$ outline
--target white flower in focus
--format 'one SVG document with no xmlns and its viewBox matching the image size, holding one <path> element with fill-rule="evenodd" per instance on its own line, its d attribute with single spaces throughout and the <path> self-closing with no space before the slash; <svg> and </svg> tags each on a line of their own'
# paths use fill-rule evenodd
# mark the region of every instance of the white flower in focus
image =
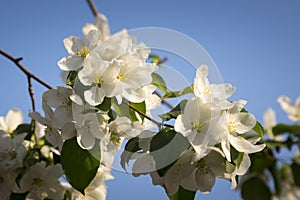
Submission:
<svg viewBox="0 0 300 200">
<path fill-rule="evenodd" d="M 110 77 L 109 81 L 103 81 L 106 82 L 110 82 L 110 88 L 111 94 L 106 95 L 109 97 L 116 96 L 119 104 L 122 102 L 122 97 L 130 100 L 131 96 L 137 89 L 149 84 L 152 82 L 152 78 L 151 74 L 156 68 L 156 66 L 152 64 L 148 64 L 139 58 L 139 55 L 136 53 L 129 53 L 122 56 L 107 69 L 107 76 Z"/>
<path fill-rule="evenodd" d="M 64 198 L 65 189 L 60 183 L 58 179 L 63 175 L 63 172 L 60 164 L 55 165 L 46 167 L 46 162 L 41 162 L 34 165 L 27 169 L 20 182 L 20 192 L 22 193 L 29 192 L 26 198 L 28 200 L 46 199 L 46 198 L 59 200 Z"/>
<path fill-rule="evenodd" d="M 235 89 L 231 84 L 210 84 L 207 75 L 208 77 L 208 68 L 206 65 L 202 65 L 197 69 L 196 76 L 194 82 L 194 93 L 196 97 L 200 97 L 205 103 L 212 103 L 220 107 L 221 110 L 231 107 L 231 103 L 225 99 L 229 98 L 233 93 L 234 93 Z"/>
<path fill-rule="evenodd" d="M 107 167 L 101 165 L 98 170 L 97 174 L 88 186 L 84 191 L 85 195 L 83 195 L 79 192 L 77 190 L 73 190 L 72 195 L 72 200 L 105 200 L 106 198 L 107 191 L 106 188 L 104 181 L 113 179 L 113 177 L 110 173 L 110 169 Z"/>
<path fill-rule="evenodd" d="M 66 132 L 76 132 L 77 132 L 77 142 L 80 146 L 81 148 L 86 149 L 92 149 L 95 144 L 95 138 L 100 139 L 104 138 L 105 135 L 108 130 L 107 129 L 107 122 L 109 118 L 106 114 L 97 113 L 93 112 L 88 112 L 86 113 L 82 99 L 77 95 L 72 95 L 71 98 L 74 104 L 73 105 L 73 114 L 75 122 L 75 127 L 70 125 L 70 130 Z M 74 128 L 77 130 L 75 131 Z"/>
<path fill-rule="evenodd" d="M 231 156 L 230 152 L 231 144 L 237 151 L 242 152 L 249 154 L 257 152 L 263 150 L 266 144 L 256 145 L 252 144 L 252 143 L 241 136 L 242 135 L 252 130 L 256 123 L 256 119 L 252 114 L 245 112 L 241 112 L 242 108 L 246 105 L 246 101 L 241 100 L 233 103 L 232 108 L 222 114 L 220 118 L 220 123 L 222 127 L 221 136 L 220 138 L 221 142 L 221 146 L 224 153 L 228 161 L 231 161 Z"/>
<path fill-rule="evenodd" d="M 121 31 L 111 36 L 105 40 L 100 43 L 95 49 L 94 51 L 98 53 L 102 58 L 102 59 L 107 61 L 111 61 L 118 58 L 123 55 L 127 54 L 127 53 L 132 51 L 133 43 L 132 39 L 128 34 L 127 30 L 121 30 Z"/>
<path fill-rule="evenodd" d="M 65 39 L 64 40 L 64 44 L 66 49 L 70 55 L 59 60 L 58 63 L 59 66 L 62 70 L 67 71 L 76 70 L 82 67 L 85 59 L 92 50 L 97 46 L 100 41 L 101 37 L 101 34 L 99 30 L 95 29 L 91 29 L 87 34 L 86 36 L 82 38 L 78 38 L 74 36 L 71 36 Z"/>
<path fill-rule="evenodd" d="M 21 168 L 23 165 L 23 161 L 26 155 L 26 149 L 22 142 L 23 142 L 24 139 L 26 135 L 26 133 L 22 133 L 22 134 L 17 135 L 13 138 L 9 135 L 4 135 L 6 134 L 1 135 L 0 140 L 0 166 L 2 166 L 10 170 L 15 169 Z"/>
<path fill-rule="evenodd" d="M 72 102 L 70 98 L 70 96 L 74 94 L 74 93 L 73 89 L 69 86 L 58 86 L 57 89 L 51 89 L 43 93 L 43 101 L 50 107 L 55 108 L 53 115 L 54 125 L 58 128 L 62 128 L 65 123 L 68 122 L 72 121 L 73 117 L 72 112 Z"/>
<path fill-rule="evenodd" d="M 97 13 L 93 24 L 86 24 L 83 28 L 83 32 L 86 36 L 88 34 L 91 29 L 98 29 L 101 33 L 102 36 L 101 41 L 103 41 L 107 40 L 110 36 L 110 31 L 108 21 L 106 17 L 106 16 L 101 13 Z"/>
<path fill-rule="evenodd" d="M 199 155 L 199 159 L 203 157 L 209 153 L 210 149 L 209 147 L 213 147 L 217 142 L 220 132 L 220 128 L 217 122 L 217 117 L 219 116 L 220 112 L 216 107 L 208 103 L 204 103 L 202 99 L 198 97 L 194 97 L 188 101 L 184 110 L 183 114 L 178 116 L 175 122 L 175 131 L 179 132 L 188 139 L 191 144 L 195 150 Z"/>
<path fill-rule="evenodd" d="M 6 131 L 8 133 L 12 133 L 18 126 L 19 125 L 23 122 L 23 117 L 21 111 L 18 109 L 12 108 L 14 109 L 10 109 L 5 117 L 1 116 L 0 117 L 0 130 Z"/>
<path fill-rule="evenodd" d="M 107 68 L 109 64 L 108 62 L 102 60 L 99 54 L 95 53 L 91 53 L 91 55 L 86 59 L 85 66 L 78 74 L 78 77 L 81 83 L 86 86 L 90 86 L 90 88 L 84 91 L 84 97 L 85 99 L 90 105 L 95 106 L 101 104 L 105 96 L 109 96 L 110 94 L 109 92 L 111 88 L 108 87 L 108 84 L 110 84 L 112 79 L 109 75 L 105 73 Z"/>
<path fill-rule="evenodd" d="M 286 96 L 280 96 L 277 100 L 281 107 L 288 115 L 288 117 L 291 121 L 298 122 L 300 121 L 300 95 L 297 99 L 294 105 L 291 100 Z"/>
<path fill-rule="evenodd" d="M 249 155 L 244 153 L 242 160 L 239 166 L 235 168 L 235 170 L 230 174 L 227 173 L 225 176 L 226 179 L 231 179 L 232 185 L 231 184 L 231 189 L 235 189 L 237 186 L 236 175 L 237 175 L 241 176 L 245 174 L 251 165 L 251 161 Z"/>
<path fill-rule="evenodd" d="M 209 193 L 212 189 L 215 183 L 216 177 L 223 178 L 224 178 L 226 173 L 225 164 L 225 160 L 223 156 L 218 152 L 214 151 L 210 151 L 210 153 L 206 156 L 200 160 L 193 163 L 191 166 L 193 166 L 192 170 L 193 170 L 191 174 L 183 179 L 181 182 L 182 187 L 183 187 L 188 190 L 195 191 L 198 189 L 203 193 Z M 198 155 L 195 156 L 198 157 Z"/>
<path fill-rule="evenodd" d="M 63 139 L 69 139 L 69 137 L 67 136 L 61 136 L 60 132 L 56 126 L 55 127 L 53 116 L 54 115 L 53 112 L 49 106 L 43 101 L 42 103 L 43 109 L 45 113 L 45 117 L 43 117 L 37 112 L 33 112 L 29 113 L 29 117 L 37 121 L 46 127 L 45 132 L 45 136 L 48 141 L 55 147 L 58 147 L 60 151 L 61 151 L 63 143 Z"/>
</svg>

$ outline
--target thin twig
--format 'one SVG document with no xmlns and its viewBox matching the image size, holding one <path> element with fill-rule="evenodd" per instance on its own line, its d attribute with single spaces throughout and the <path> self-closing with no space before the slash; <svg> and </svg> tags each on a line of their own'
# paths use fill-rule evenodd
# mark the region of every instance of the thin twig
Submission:
<svg viewBox="0 0 300 200">
<path fill-rule="evenodd" d="M 154 94 L 158 96 L 161 100 L 163 104 L 164 104 L 171 109 L 175 108 L 174 107 L 173 105 L 164 99 L 163 98 L 161 94 L 157 91 L 154 91 Z"/>
<path fill-rule="evenodd" d="M 49 89 L 52 89 L 52 87 L 48 84 L 33 74 L 29 71 L 22 65 L 19 62 L 23 59 L 21 58 L 15 58 L 6 52 L 2 50 L 0 50 L 0 54 L 1 54 L 5 57 L 12 61 L 21 71 L 31 78 L 35 80 L 39 83 L 45 87 Z"/>
<path fill-rule="evenodd" d="M 92 0 L 87 0 L 87 2 L 94 16 L 96 17 L 98 13 L 97 9 Z"/>
<path fill-rule="evenodd" d="M 31 77 L 27 75 L 28 85 L 28 89 L 32 105 L 32 110 L 35 111 L 36 109 L 35 104 L 34 93 L 32 85 Z"/>
<path fill-rule="evenodd" d="M 145 118 L 156 124 L 158 127 L 161 127 L 163 124 L 150 117 L 144 113 L 140 111 L 133 106 L 128 103 L 127 106 L 128 104 L 129 108 L 133 110 Z"/>
</svg>

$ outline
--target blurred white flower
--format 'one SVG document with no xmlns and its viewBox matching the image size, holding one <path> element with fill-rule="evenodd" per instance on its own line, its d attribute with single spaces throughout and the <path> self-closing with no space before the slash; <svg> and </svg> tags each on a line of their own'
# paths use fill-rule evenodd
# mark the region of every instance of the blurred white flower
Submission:
<svg viewBox="0 0 300 200">
<path fill-rule="evenodd" d="M 22 133 L 22 134 L 17 135 L 13 138 L 9 135 L 2 134 L 0 137 L 0 166 L 2 166 L 7 169 L 12 170 L 20 168 L 23 166 L 23 161 L 26 155 L 26 149 L 24 145 L 23 146 L 23 141 L 26 135 L 26 133 Z"/>
<path fill-rule="evenodd" d="M 280 96 L 277 100 L 281 107 L 288 115 L 288 117 L 291 121 L 298 122 L 300 121 L 300 95 L 297 99 L 294 105 L 291 100 L 286 96 Z"/>
<path fill-rule="evenodd" d="M 46 167 L 46 162 L 41 162 L 34 165 L 27 169 L 27 170 L 20 181 L 20 192 L 22 193 L 29 192 L 27 196 L 26 195 L 26 200 L 46 199 L 46 198 L 59 200 L 64 198 L 65 189 L 60 183 L 58 179 L 63 175 L 63 172 L 60 164 L 55 165 Z"/>
<path fill-rule="evenodd" d="M 185 107 L 183 114 L 179 115 L 176 120 L 174 125 L 175 131 L 180 133 L 187 138 L 195 150 L 199 155 L 199 159 L 203 157 L 209 153 L 210 149 L 209 147 L 213 147 L 217 142 L 218 138 L 220 134 L 220 128 L 216 118 L 220 115 L 220 110 L 213 105 L 209 103 L 205 103 L 202 99 L 198 97 L 194 97 L 188 101 Z"/>
<path fill-rule="evenodd" d="M 19 109 L 13 108 L 14 109 L 10 109 L 5 117 L 1 116 L 0 117 L 0 130 L 6 131 L 8 133 L 12 133 L 17 127 L 19 125 L 23 122 L 23 117 L 21 111 Z"/>
<path fill-rule="evenodd" d="M 219 106 L 221 110 L 231 107 L 231 103 L 225 99 L 229 98 L 233 93 L 234 93 L 235 89 L 231 84 L 210 84 L 207 75 L 208 77 L 208 68 L 206 65 L 202 65 L 197 69 L 196 76 L 194 82 L 194 93 L 196 97 L 200 97 L 205 103 L 212 103 L 215 105 Z"/>
</svg>

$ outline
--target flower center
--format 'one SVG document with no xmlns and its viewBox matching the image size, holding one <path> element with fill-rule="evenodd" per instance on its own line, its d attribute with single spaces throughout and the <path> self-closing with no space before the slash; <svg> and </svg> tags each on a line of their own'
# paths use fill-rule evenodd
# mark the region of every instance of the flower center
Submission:
<svg viewBox="0 0 300 200">
<path fill-rule="evenodd" d="M 87 55 L 88 55 L 90 51 L 86 45 L 84 45 L 81 50 L 77 51 L 77 55 L 83 58 L 84 59 L 85 59 Z"/>
<path fill-rule="evenodd" d="M 96 76 L 94 78 L 94 83 L 98 85 L 98 87 L 102 87 L 101 86 L 103 82 L 103 76 L 101 74 L 97 73 L 96 72 Z"/>
<path fill-rule="evenodd" d="M 17 156 L 17 154 L 15 150 L 13 149 L 10 151 L 9 151 L 8 155 L 11 160 L 15 159 Z"/>
<path fill-rule="evenodd" d="M 118 79 L 121 81 L 125 81 L 129 78 L 127 78 L 121 73 L 117 76 L 117 80 Z"/>
<path fill-rule="evenodd" d="M 210 94 L 211 93 L 211 89 L 208 87 L 207 87 L 203 89 L 202 93 L 205 94 Z"/>
<path fill-rule="evenodd" d="M 43 180 L 42 180 L 39 178 L 33 178 L 33 183 L 32 184 L 37 187 L 41 187 L 43 184 Z"/>
<path fill-rule="evenodd" d="M 196 171 L 198 175 L 205 175 L 209 173 L 208 166 L 207 168 L 206 161 L 204 159 L 200 160 L 197 164 L 197 171 Z"/>
<path fill-rule="evenodd" d="M 192 122 L 192 130 L 194 130 L 198 133 L 200 133 L 202 128 L 202 127 L 206 125 L 207 124 L 202 122 L 196 121 L 194 122 Z"/>
<path fill-rule="evenodd" d="M 234 123 L 236 122 L 231 122 L 233 121 L 229 122 L 227 125 L 227 128 L 230 133 L 232 133 L 236 132 L 237 128 L 236 124 Z"/>
<path fill-rule="evenodd" d="M 119 145 L 121 141 L 121 140 L 119 136 L 113 132 L 112 132 L 110 136 L 110 141 L 115 145 Z"/>
</svg>

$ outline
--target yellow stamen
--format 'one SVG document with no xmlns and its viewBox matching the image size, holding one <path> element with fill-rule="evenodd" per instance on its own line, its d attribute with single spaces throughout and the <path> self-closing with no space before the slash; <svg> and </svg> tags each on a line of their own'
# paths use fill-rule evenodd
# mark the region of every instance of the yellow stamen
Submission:
<svg viewBox="0 0 300 200">
<path fill-rule="evenodd" d="M 205 123 L 196 121 L 197 122 L 192 122 L 192 129 L 197 131 L 197 133 L 200 133 L 202 128 L 202 127 L 206 125 Z"/>
<path fill-rule="evenodd" d="M 227 126 L 228 131 L 231 133 L 237 132 L 236 131 L 237 127 L 235 123 L 236 122 L 229 122 Z"/>
<path fill-rule="evenodd" d="M 83 58 L 84 59 L 85 59 L 87 55 L 88 55 L 90 51 L 86 45 L 84 45 L 81 50 L 77 51 L 77 55 Z"/>
<path fill-rule="evenodd" d="M 205 94 L 210 94 L 211 93 L 211 89 L 209 87 L 205 87 L 207 88 L 203 89 L 202 93 Z"/>
</svg>

